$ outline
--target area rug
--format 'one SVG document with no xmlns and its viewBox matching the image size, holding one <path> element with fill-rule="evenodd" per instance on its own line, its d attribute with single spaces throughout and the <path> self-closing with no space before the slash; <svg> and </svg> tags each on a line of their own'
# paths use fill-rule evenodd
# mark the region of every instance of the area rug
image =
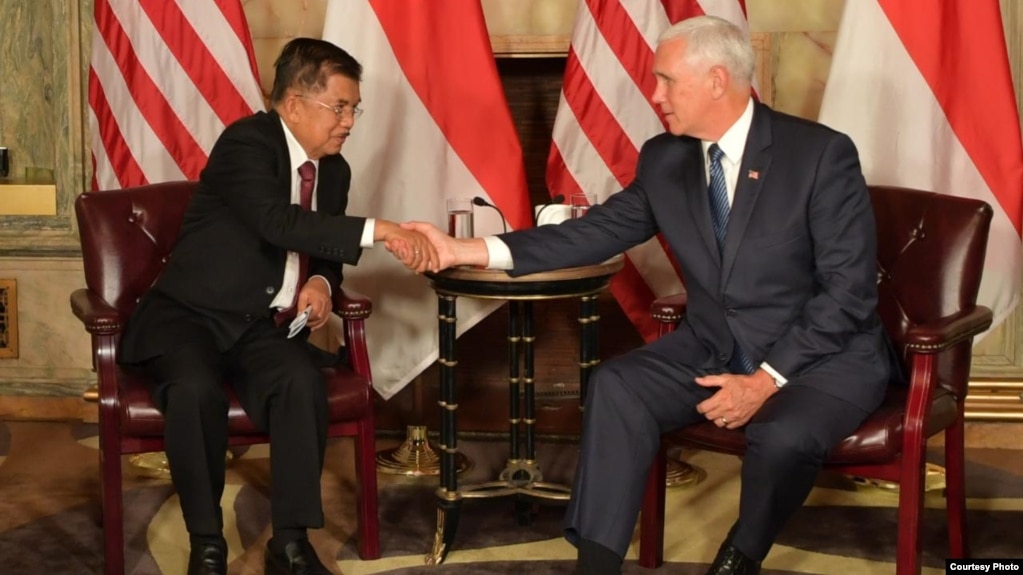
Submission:
<svg viewBox="0 0 1023 575">
<path fill-rule="evenodd" d="M 329 444 L 322 484 L 326 526 L 310 533 L 315 548 L 336 573 L 354 575 L 433 573 L 440 575 L 569 575 L 574 569 L 574 550 L 559 535 L 563 505 L 537 504 L 528 526 L 518 523 L 510 498 L 466 501 L 455 542 L 443 566 L 425 566 L 423 560 L 432 543 L 436 524 L 435 479 L 380 475 L 381 560 L 359 561 L 355 549 L 353 446 L 349 440 L 334 440 Z M 0 422 L 0 572 L 9 575 L 36 573 L 77 574 L 103 573 L 96 426 L 76 423 Z M 764 563 L 764 575 L 795 573 L 834 574 L 894 574 L 897 494 L 861 485 L 843 476 L 823 473 L 807 503 L 787 527 Z M 683 456 L 706 475 L 697 486 L 668 490 L 665 565 L 654 571 L 637 566 L 638 530 L 624 568 L 626 574 L 702 575 L 737 512 L 739 459 L 697 451 Z M 968 451 L 968 509 L 971 548 L 975 557 L 1023 558 L 1023 451 L 974 448 Z M 189 545 L 176 497 L 168 478 L 147 476 L 126 462 L 125 493 L 126 573 L 138 575 L 184 574 Z M 223 504 L 231 575 L 261 573 L 263 548 L 270 535 L 268 451 L 264 445 L 232 452 Z M 945 530 L 941 492 L 928 494 L 923 537 L 925 575 L 944 574 Z M 474 465 L 461 478 L 465 483 L 492 479 L 504 464 L 508 446 L 499 441 L 462 441 L 458 444 Z M 556 442 L 541 444 L 538 454 L 546 480 L 569 482 L 578 450 L 574 443 Z M 392 447 L 396 441 L 380 440 L 380 448 Z"/>
</svg>

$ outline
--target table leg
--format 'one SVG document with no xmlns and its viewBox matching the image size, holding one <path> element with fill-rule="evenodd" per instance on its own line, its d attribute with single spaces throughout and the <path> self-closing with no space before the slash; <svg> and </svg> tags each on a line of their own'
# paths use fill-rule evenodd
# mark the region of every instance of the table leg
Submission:
<svg viewBox="0 0 1023 575">
<path fill-rule="evenodd" d="M 579 363 L 580 373 L 579 377 L 580 393 L 580 410 L 584 409 L 589 377 L 592 370 L 600 362 L 599 357 L 598 324 L 600 318 L 598 308 L 598 295 L 581 296 L 579 317 L 580 329 L 580 358 Z"/>
<path fill-rule="evenodd" d="M 520 348 L 522 341 L 520 329 L 520 301 L 508 301 L 508 328 L 507 337 L 508 341 L 509 397 L 509 456 L 508 467 L 517 465 L 520 459 L 520 446 L 519 442 L 521 418 L 519 406 L 520 384 Z"/>
<path fill-rule="evenodd" d="M 440 422 L 440 484 L 436 492 L 438 500 L 438 513 L 434 544 L 432 549 L 425 559 L 426 563 L 434 565 L 443 562 L 452 544 L 459 520 L 462 497 L 457 484 L 457 456 L 456 415 L 457 407 L 455 383 L 457 362 L 455 353 L 456 331 L 456 297 L 447 295 L 438 295 L 439 320 Z"/>
</svg>

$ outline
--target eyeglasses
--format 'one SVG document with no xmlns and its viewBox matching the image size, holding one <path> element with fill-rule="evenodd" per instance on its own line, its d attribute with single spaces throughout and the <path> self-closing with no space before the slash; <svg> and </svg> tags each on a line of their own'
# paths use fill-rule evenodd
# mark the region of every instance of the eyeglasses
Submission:
<svg viewBox="0 0 1023 575">
<path fill-rule="evenodd" d="M 320 106 L 333 112 L 339 121 L 347 117 L 352 118 L 357 118 L 363 113 L 363 109 L 357 106 L 343 105 L 329 105 L 319 101 L 309 96 L 302 94 L 297 94 L 298 97 L 308 100 Z"/>
</svg>

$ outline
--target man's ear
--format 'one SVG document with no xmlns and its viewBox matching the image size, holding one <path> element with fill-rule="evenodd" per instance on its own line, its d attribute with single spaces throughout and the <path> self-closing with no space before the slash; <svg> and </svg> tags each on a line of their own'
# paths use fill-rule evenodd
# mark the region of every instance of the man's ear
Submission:
<svg viewBox="0 0 1023 575">
<path fill-rule="evenodd" d="M 722 97 L 728 90 L 731 80 L 727 69 L 721 65 L 716 65 L 711 68 L 710 72 L 712 80 L 712 96 L 716 99 Z"/>
</svg>

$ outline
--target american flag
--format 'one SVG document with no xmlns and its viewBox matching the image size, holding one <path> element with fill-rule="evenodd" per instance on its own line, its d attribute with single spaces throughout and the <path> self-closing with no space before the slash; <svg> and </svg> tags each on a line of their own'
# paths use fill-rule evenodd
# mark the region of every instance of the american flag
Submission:
<svg viewBox="0 0 1023 575">
<path fill-rule="evenodd" d="M 564 80 L 547 168 L 547 183 L 552 197 L 561 194 L 568 197 L 581 191 L 593 193 L 602 201 L 628 184 L 634 176 L 639 150 L 644 141 L 666 129 L 659 111 L 651 101 L 656 82 L 651 72 L 657 36 L 672 23 L 691 17 L 706 14 L 725 18 L 748 30 L 744 0 L 653 0 L 641 2 L 625 0 L 580 0 Z M 648 315 L 649 306 L 655 298 L 684 291 L 678 270 L 665 245 L 655 238 L 628 251 L 626 266 L 611 283 L 611 290 L 625 313 L 647 341 L 656 337 L 657 327 Z"/>
<path fill-rule="evenodd" d="M 197 179 L 218 136 L 230 122 L 264 108 L 250 34 L 240 0 L 95 0 L 94 13 L 95 24 L 88 89 L 91 141 L 94 168 L 93 189 L 111 189 L 172 180 Z"/>
</svg>

